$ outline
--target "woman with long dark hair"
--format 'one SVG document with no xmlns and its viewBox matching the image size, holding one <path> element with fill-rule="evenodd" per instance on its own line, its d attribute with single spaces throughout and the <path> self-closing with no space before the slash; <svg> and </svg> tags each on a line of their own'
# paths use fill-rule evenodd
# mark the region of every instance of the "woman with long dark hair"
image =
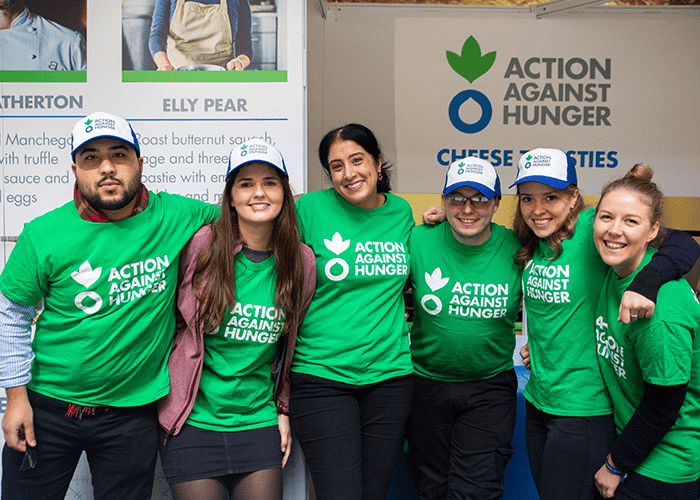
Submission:
<svg viewBox="0 0 700 500">
<path fill-rule="evenodd" d="M 350 124 L 329 132 L 318 147 L 320 161 L 332 184 L 332 188 L 305 194 L 296 203 L 302 241 L 311 247 L 316 255 L 318 282 L 315 297 L 300 329 L 291 377 L 290 411 L 294 433 L 305 454 L 318 500 L 385 500 L 395 460 L 399 450 L 410 406 L 412 365 L 410 357 L 402 291 L 408 276 L 407 242 L 410 230 L 414 224 L 410 207 L 406 201 L 390 193 L 388 169 L 374 135 L 368 128 L 358 124 Z"/>
<path fill-rule="evenodd" d="M 295 215 L 294 202 L 284 161 L 278 150 L 263 141 L 252 140 L 231 152 L 224 191 L 221 200 L 221 215 L 212 225 L 203 227 L 191 240 L 182 255 L 178 307 L 182 319 L 170 360 L 171 392 L 160 405 L 160 422 L 162 427 L 161 454 L 165 474 L 176 500 L 200 499 L 224 500 L 230 497 L 262 500 L 281 499 L 281 471 L 292 449 L 287 407 L 288 373 L 294 349 L 297 328 L 309 305 L 315 285 L 315 265 L 312 251 L 300 242 Z M 275 388 L 271 370 L 274 361 L 278 383 Z"/>
</svg>

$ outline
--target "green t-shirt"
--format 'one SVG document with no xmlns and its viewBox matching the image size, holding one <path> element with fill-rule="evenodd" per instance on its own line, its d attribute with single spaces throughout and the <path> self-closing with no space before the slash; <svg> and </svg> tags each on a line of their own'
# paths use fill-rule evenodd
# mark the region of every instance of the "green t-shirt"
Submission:
<svg viewBox="0 0 700 500">
<path fill-rule="evenodd" d="M 193 234 L 203 225 L 215 219 L 219 211 L 218 207 L 176 195 L 150 192 L 148 207 L 142 212 L 119 222 L 97 223 L 81 219 L 72 201 L 27 223 L 0 277 L 0 290 L 11 300 L 23 305 L 35 305 L 44 297 L 44 309 L 37 321 L 32 347 L 35 354 L 29 388 L 44 395 L 87 406 L 135 406 L 150 403 L 167 393 L 169 386 L 167 361 L 175 329 L 174 303 L 180 252 Z"/>
<path fill-rule="evenodd" d="M 622 431 L 636 410 L 643 396 L 644 382 L 663 386 L 689 383 L 686 397 L 676 422 L 638 468 L 636 472 L 656 480 L 673 483 L 691 482 L 700 478 L 700 305 L 686 280 L 670 281 L 659 289 L 654 315 L 626 325 L 617 321 L 619 304 L 624 292 L 640 269 L 649 262 L 655 250 L 649 250 L 637 271 L 620 280 L 611 268 L 604 282 L 597 310 L 596 330 L 598 361 L 613 402 L 615 423 L 618 433 Z"/>
<path fill-rule="evenodd" d="M 593 238 L 593 208 L 580 213 L 573 236 L 562 242 L 563 251 L 556 260 L 546 260 L 554 256 L 554 251 L 547 246 L 545 240 L 540 242 L 523 273 L 523 290 L 527 321 L 527 330 L 531 361 L 531 374 L 524 393 L 527 400 L 540 410 L 549 414 L 565 416 L 595 416 L 612 414 L 612 406 L 596 362 L 594 325 L 597 297 L 607 268 L 597 252 Z"/>
<path fill-rule="evenodd" d="M 204 362 L 198 393 L 187 423 L 197 427 L 218 431 L 237 431 L 263 427 L 277 424 L 277 413 L 273 399 L 273 382 L 271 376 L 271 366 L 277 352 L 277 341 L 284 329 L 284 314 L 274 307 L 276 268 L 273 256 L 259 263 L 250 262 L 240 251 L 235 257 L 236 305 L 224 315 L 219 330 L 204 336 Z"/>
<path fill-rule="evenodd" d="M 388 192 L 383 206 L 373 209 L 363 209 L 350 204 L 332 189 L 307 193 L 297 201 L 297 213 L 302 241 L 313 249 L 317 265 L 317 288 L 309 310 L 299 330 L 292 371 L 356 385 L 376 383 L 393 377 L 410 374 L 413 370 L 409 350 L 403 291 L 409 272 L 408 236 L 414 224 L 410 207 L 406 201 Z"/>
<path fill-rule="evenodd" d="M 411 352 L 416 373 L 430 379 L 448 382 L 474 381 L 492 377 L 505 370 L 513 368 L 513 352 L 515 344 L 514 327 L 522 296 L 520 268 L 512 261 L 521 244 L 513 231 L 491 222 L 491 235 L 487 241 L 477 246 L 464 245 L 455 238 L 448 221 L 436 226 L 417 226 L 413 228 L 409 242 L 411 278 L 415 315 L 411 333 Z"/>
</svg>

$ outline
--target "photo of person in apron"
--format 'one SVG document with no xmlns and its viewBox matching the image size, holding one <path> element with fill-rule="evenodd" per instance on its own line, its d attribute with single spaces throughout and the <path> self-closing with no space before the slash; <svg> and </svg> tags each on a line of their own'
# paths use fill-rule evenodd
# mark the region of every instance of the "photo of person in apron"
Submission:
<svg viewBox="0 0 700 500">
<path fill-rule="evenodd" d="M 251 35 L 251 10 L 248 0 L 157 0 L 154 9 L 149 42 L 149 47 L 158 70 L 173 70 L 192 65 L 208 65 L 217 66 L 230 70 L 243 70 L 250 65 L 252 52 Z"/>
</svg>

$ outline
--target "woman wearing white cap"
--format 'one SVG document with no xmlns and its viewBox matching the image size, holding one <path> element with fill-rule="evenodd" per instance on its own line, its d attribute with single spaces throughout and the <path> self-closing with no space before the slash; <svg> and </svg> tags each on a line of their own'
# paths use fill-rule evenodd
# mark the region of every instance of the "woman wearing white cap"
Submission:
<svg viewBox="0 0 700 500">
<path fill-rule="evenodd" d="M 513 451 L 511 441 L 515 425 L 517 381 L 513 364 L 515 341 L 513 330 L 522 299 L 521 270 L 513 261 L 521 244 L 514 232 L 491 221 L 501 198 L 500 180 L 493 166 L 485 160 L 470 157 L 455 161 L 448 169 L 442 198 L 447 220 L 441 224 L 416 226 L 412 231 L 409 246 L 415 317 L 411 331 L 411 350 L 414 367 L 414 394 L 409 422 L 409 456 L 418 495 L 423 500 L 466 499 L 495 500 L 502 497 L 505 467 Z"/>
<path fill-rule="evenodd" d="M 283 159 L 278 150 L 263 141 L 253 140 L 231 151 L 219 219 L 196 234 L 183 252 L 178 310 L 182 317 L 169 363 L 172 392 L 160 403 L 159 416 L 162 429 L 161 454 L 164 472 L 176 500 L 200 499 L 223 500 L 231 497 L 258 500 L 281 499 L 281 469 L 285 464 L 292 448 L 287 407 L 288 373 L 294 349 L 296 330 L 309 305 L 315 287 L 315 265 L 312 251 L 300 242 L 295 216 L 294 201 Z M 277 387 L 273 389 L 271 368 L 276 357 Z"/>
<path fill-rule="evenodd" d="M 408 236 L 413 223 L 412 211 L 406 201 L 391 193 L 387 171 L 375 136 L 368 128 L 358 124 L 350 124 L 327 133 L 319 147 L 320 162 L 332 181 L 332 188 L 305 194 L 296 203 L 302 240 L 312 248 L 316 256 L 318 281 L 315 297 L 300 329 L 291 377 L 290 414 L 294 431 L 307 459 L 318 500 L 385 500 L 396 456 L 399 451 L 410 406 L 412 365 L 409 351 L 403 292 L 408 275 Z"/>
<path fill-rule="evenodd" d="M 540 148 L 525 153 L 519 161 L 517 178 L 518 198 L 514 227 L 523 243 L 523 248 L 518 252 L 517 261 L 523 268 L 523 288 L 529 346 L 521 352 L 527 365 L 529 356 L 531 375 L 524 392 L 527 402 L 526 435 L 531 471 L 541 498 L 545 500 L 588 499 L 597 496 L 593 476 L 605 459 L 615 435 L 611 403 L 596 362 L 595 306 L 606 269 L 596 250 L 593 240 L 593 210 L 584 211 L 583 201 L 577 186 L 575 165 L 561 150 Z M 679 277 L 691 268 L 698 256 L 697 244 L 683 232 L 671 232 L 665 245 L 628 288 L 655 301 L 659 284 Z M 635 293 L 630 307 L 622 307 L 620 320 L 625 322 L 652 315 L 654 303 Z"/>
<path fill-rule="evenodd" d="M 697 422 L 700 402 L 700 305 L 687 281 L 677 280 L 666 283 L 659 290 L 655 312 L 652 318 L 625 325 L 617 321 L 617 305 L 625 289 L 656 251 L 650 248 L 659 233 L 664 197 L 657 185 L 651 181 L 652 173 L 647 165 L 637 164 L 623 178 L 613 181 L 604 188 L 596 212 L 594 224 L 595 243 L 604 262 L 610 266 L 604 280 L 596 313 L 597 357 L 607 389 L 611 395 L 618 435 L 605 462 L 596 473 L 596 484 L 602 497 L 622 500 L 653 499 L 697 500 L 700 496 L 697 480 L 700 475 L 700 427 Z"/>
</svg>

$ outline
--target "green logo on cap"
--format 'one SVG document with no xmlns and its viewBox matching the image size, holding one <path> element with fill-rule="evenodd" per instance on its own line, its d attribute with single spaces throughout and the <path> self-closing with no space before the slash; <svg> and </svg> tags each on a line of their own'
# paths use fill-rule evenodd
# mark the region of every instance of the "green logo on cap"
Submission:
<svg viewBox="0 0 700 500">
<path fill-rule="evenodd" d="M 488 53 L 482 57 L 479 44 L 472 35 L 463 44 L 461 52 L 461 56 L 451 51 L 446 51 L 447 60 L 454 71 L 472 83 L 487 72 L 491 68 L 495 61 L 496 55 L 495 51 Z"/>
</svg>

